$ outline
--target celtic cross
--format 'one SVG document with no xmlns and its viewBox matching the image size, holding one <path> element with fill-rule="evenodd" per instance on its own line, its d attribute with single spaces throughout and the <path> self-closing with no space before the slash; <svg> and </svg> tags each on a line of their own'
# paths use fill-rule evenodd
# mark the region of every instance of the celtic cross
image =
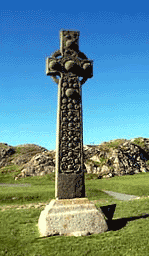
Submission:
<svg viewBox="0 0 149 256">
<path fill-rule="evenodd" d="M 51 57 L 46 59 L 46 74 L 51 76 L 54 81 L 58 84 L 58 98 L 57 121 L 56 155 L 55 184 L 55 195 L 56 199 L 68 199 L 85 197 L 84 171 L 83 168 L 83 132 L 82 109 L 82 86 L 88 78 L 93 76 L 92 72 L 93 66 L 92 61 L 87 58 L 84 53 L 80 52 L 78 43 L 79 37 L 79 31 L 69 31 L 62 30 L 60 33 L 60 50 L 56 51 Z M 60 79 L 56 78 L 60 75 Z M 79 80 L 81 76 L 83 80 Z"/>
</svg>

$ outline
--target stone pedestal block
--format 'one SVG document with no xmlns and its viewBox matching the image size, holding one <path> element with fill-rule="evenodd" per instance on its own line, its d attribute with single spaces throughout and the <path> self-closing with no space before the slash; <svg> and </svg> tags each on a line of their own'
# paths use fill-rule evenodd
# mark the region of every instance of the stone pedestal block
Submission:
<svg viewBox="0 0 149 256">
<path fill-rule="evenodd" d="M 63 236 L 61 235 L 68 236 L 83 236 L 93 234 L 97 234 L 102 233 L 108 230 L 107 222 L 105 221 L 103 212 L 99 209 L 97 210 L 96 206 L 86 198 L 75 198 L 73 199 L 53 199 L 45 208 L 41 213 L 39 218 L 38 225 L 39 231 L 41 236 L 49 236 L 58 235 Z"/>
</svg>

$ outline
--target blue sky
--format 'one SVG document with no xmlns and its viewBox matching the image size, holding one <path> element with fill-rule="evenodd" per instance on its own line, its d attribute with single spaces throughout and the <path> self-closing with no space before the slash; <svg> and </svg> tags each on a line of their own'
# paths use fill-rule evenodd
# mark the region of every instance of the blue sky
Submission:
<svg viewBox="0 0 149 256">
<path fill-rule="evenodd" d="M 36 144 L 51 150 L 56 148 L 56 135 L 57 101 L 58 89 L 57 85 L 45 72 L 45 59 L 60 48 L 59 33 L 60 29 L 69 30 L 80 30 L 79 45 L 80 51 L 86 54 L 89 59 L 93 60 L 93 77 L 86 82 L 82 88 L 83 120 L 83 145 L 98 144 L 107 141 L 121 138 L 128 139 L 139 137 L 149 138 L 149 34 L 148 30 L 149 26 L 149 16 L 148 1 L 86 1 L 42 1 L 35 3 L 27 0 L 19 6 L 20 2 L 13 1 L 4 3 L 1 3 L 0 18 L 0 56 L 0 142 L 6 143 L 13 146 L 24 144 Z"/>
</svg>

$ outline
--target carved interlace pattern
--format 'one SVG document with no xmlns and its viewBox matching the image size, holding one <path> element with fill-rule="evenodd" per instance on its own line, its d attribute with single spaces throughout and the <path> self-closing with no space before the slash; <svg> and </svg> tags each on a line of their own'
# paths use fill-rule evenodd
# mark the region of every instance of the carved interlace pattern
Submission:
<svg viewBox="0 0 149 256">
<path fill-rule="evenodd" d="M 90 69 L 91 63 L 84 54 L 78 50 L 78 45 L 79 33 L 75 31 L 63 31 L 60 33 L 61 39 L 61 49 L 55 52 L 52 57 L 47 59 L 46 65 L 47 75 L 50 75 L 60 88 L 59 105 L 60 103 L 59 124 L 59 137 L 58 141 L 59 145 L 59 172 L 69 173 L 72 172 L 80 172 L 83 167 L 83 140 L 82 117 L 82 100 L 81 95 L 82 85 L 90 76 L 91 78 L 92 69 Z M 80 82 L 79 77 L 84 77 Z M 60 76 L 60 80 L 57 79 L 56 76 Z"/>
<path fill-rule="evenodd" d="M 72 172 L 79 171 L 81 163 L 81 158 L 82 150 L 81 144 L 82 129 L 81 124 L 82 126 L 81 113 L 81 103 L 82 105 L 80 93 L 81 88 L 80 87 L 80 83 L 78 77 L 76 76 L 71 75 L 71 76 L 64 75 L 61 82 L 61 90 L 60 119 L 61 120 L 60 127 L 60 170 L 66 172 Z"/>
</svg>

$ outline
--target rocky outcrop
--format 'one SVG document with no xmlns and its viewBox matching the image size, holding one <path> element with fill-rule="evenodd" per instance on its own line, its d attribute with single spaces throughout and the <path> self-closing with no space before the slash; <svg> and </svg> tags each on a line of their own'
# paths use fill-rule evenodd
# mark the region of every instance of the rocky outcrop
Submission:
<svg viewBox="0 0 149 256">
<path fill-rule="evenodd" d="M 118 140 L 114 140 L 107 142 L 94 146 L 88 145 L 84 145 L 83 152 L 84 156 L 84 171 L 87 173 L 92 173 L 97 175 L 97 178 L 108 178 L 116 176 L 128 175 L 132 175 L 141 172 L 149 172 L 149 167 L 148 163 L 149 157 L 149 139 L 143 138 L 138 138 L 136 139 L 128 140 L 124 139 Z M 32 176 L 41 176 L 55 172 L 55 159 L 56 151 L 52 150 L 48 151 L 48 150 L 42 147 L 32 144 L 21 145 L 16 147 L 12 147 L 6 144 L 0 143 L 0 167 L 4 172 L 5 167 L 10 166 L 19 166 L 20 168 L 19 174 L 15 176 L 15 180 L 19 179 L 23 177 Z"/>
<path fill-rule="evenodd" d="M 46 174 L 51 174 L 49 173 L 55 172 L 55 161 L 54 161 L 49 153 L 45 152 L 46 153 L 37 154 L 31 158 L 31 159 L 28 163 L 23 166 L 23 171 L 22 169 L 21 173 L 18 177 L 36 176 L 42 176 Z"/>
<path fill-rule="evenodd" d="M 134 144 L 131 142 L 127 141 L 121 145 L 116 149 L 112 148 L 110 148 L 108 152 L 100 152 L 90 158 L 89 162 L 91 161 L 92 165 L 88 168 L 87 166 L 87 173 L 91 173 L 98 174 L 98 178 L 107 177 L 121 176 L 129 174 L 130 175 L 141 172 L 148 172 L 149 170 L 149 166 L 147 161 L 149 160 L 149 155 L 138 145 Z M 102 165 L 101 163 L 101 159 L 103 159 Z"/>
<path fill-rule="evenodd" d="M 31 158 L 38 153 L 45 152 L 48 150 L 40 146 L 34 145 L 36 144 L 31 144 L 19 145 L 15 147 L 11 146 L 6 143 L 0 143 L 0 168 L 9 166 L 14 164 L 20 166 L 30 161 Z"/>
<path fill-rule="evenodd" d="M 10 160 L 10 156 L 14 154 L 15 152 L 16 151 L 12 148 L 14 147 L 12 147 L 5 143 L 6 144 L 0 143 L 0 168 L 8 165 L 10 161 L 8 160 Z"/>
</svg>

